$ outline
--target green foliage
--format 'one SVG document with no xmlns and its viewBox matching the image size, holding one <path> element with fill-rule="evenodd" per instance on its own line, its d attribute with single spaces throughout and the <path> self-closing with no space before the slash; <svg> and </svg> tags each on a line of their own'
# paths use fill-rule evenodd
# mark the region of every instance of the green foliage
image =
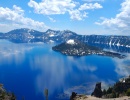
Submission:
<svg viewBox="0 0 130 100">
<path fill-rule="evenodd" d="M 121 81 L 116 82 L 114 85 L 114 86 L 110 87 L 105 91 L 104 89 L 103 92 L 104 97 L 109 98 L 117 98 L 121 96 L 127 96 L 125 95 L 130 96 L 130 84 L 129 86 L 130 82 L 130 76 L 127 78 L 121 79 L 126 81 L 125 82 Z"/>
<path fill-rule="evenodd" d="M 129 96 L 130 96 L 130 88 L 126 91 L 126 95 Z"/>
<path fill-rule="evenodd" d="M 120 97 L 119 96 L 119 93 L 116 93 L 116 98 Z"/>
<path fill-rule="evenodd" d="M 109 87 L 107 91 L 107 95 L 108 94 L 112 93 L 113 88 Z"/>
<path fill-rule="evenodd" d="M 112 92 L 112 98 L 116 98 L 116 93 L 114 92 Z"/>
<path fill-rule="evenodd" d="M 125 79 L 125 82 L 130 82 L 130 78 L 126 78 L 128 79 Z"/>
<path fill-rule="evenodd" d="M 106 95 L 107 92 L 104 88 L 103 93 L 103 95 Z"/>
<path fill-rule="evenodd" d="M 119 82 L 115 84 L 113 88 L 114 91 L 120 93 L 122 92 L 121 87 L 121 83 Z"/>
<path fill-rule="evenodd" d="M 0 99 L 4 99 L 6 94 L 7 93 L 3 92 L 2 93 L 0 97 Z"/>
</svg>

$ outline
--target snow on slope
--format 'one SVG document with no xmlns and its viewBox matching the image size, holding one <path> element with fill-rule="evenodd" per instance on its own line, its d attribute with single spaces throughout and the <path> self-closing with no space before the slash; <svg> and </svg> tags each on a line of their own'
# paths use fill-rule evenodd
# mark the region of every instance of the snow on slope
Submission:
<svg viewBox="0 0 130 100">
<path fill-rule="evenodd" d="M 71 39 L 66 42 L 68 44 L 73 44 L 71 45 L 75 44 L 75 41 Z"/>
</svg>

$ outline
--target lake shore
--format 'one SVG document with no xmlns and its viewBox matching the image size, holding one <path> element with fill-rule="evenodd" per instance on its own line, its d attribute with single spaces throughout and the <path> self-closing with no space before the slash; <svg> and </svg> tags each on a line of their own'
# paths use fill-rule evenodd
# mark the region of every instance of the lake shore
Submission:
<svg viewBox="0 0 130 100">
<path fill-rule="evenodd" d="M 99 98 L 88 95 L 80 95 L 76 96 L 77 97 L 73 100 L 130 100 L 130 97 L 126 96 L 121 97 L 117 98 Z"/>
</svg>

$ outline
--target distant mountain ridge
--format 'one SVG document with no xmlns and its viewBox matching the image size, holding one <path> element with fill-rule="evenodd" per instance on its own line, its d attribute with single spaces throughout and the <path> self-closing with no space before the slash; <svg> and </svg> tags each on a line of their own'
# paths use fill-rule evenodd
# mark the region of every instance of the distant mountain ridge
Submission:
<svg viewBox="0 0 130 100">
<path fill-rule="evenodd" d="M 53 42 L 60 43 L 65 41 L 71 38 L 75 38 L 77 35 L 77 34 L 73 32 L 68 30 L 60 31 L 53 30 L 49 29 L 45 32 L 41 32 L 34 30 L 25 28 L 21 28 L 21 29 L 12 30 L 12 31 L 2 34 L 1 32 L 0 37 L 0 39 L 6 39 L 12 42 L 17 43 L 29 43 L 38 42 L 42 42 L 46 43 Z"/>
<path fill-rule="evenodd" d="M 0 39 L 6 39 L 12 42 L 17 43 L 26 43 L 41 42 L 48 43 L 52 42 L 57 43 L 62 43 L 68 40 L 73 39 L 79 40 L 90 45 L 92 45 L 102 47 L 121 47 L 130 48 L 130 36 L 123 36 L 111 35 L 107 36 L 103 35 L 80 35 L 74 32 L 67 30 L 62 31 L 58 30 L 53 30 L 49 29 L 45 32 L 41 32 L 34 30 L 25 28 L 21 28 L 21 29 L 12 30 L 12 31 L 5 33 L 0 33 Z"/>
</svg>

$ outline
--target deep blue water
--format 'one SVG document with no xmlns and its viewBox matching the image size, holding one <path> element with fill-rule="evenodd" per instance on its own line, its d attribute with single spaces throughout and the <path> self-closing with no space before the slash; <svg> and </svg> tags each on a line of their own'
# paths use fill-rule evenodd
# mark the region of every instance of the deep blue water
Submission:
<svg viewBox="0 0 130 100">
<path fill-rule="evenodd" d="M 52 51 L 51 48 L 54 45 L 48 44 L 39 43 L 27 44 L 15 44 L 4 40 L 0 40 L 0 83 L 4 84 L 5 89 L 12 92 L 16 95 L 17 99 L 18 100 L 22 100 L 23 97 L 26 100 L 44 100 L 44 91 L 46 87 L 49 91 L 49 100 L 61 100 L 59 99 L 67 100 L 72 91 L 79 93 L 91 94 L 93 90 L 96 83 L 97 82 L 102 82 L 102 88 L 106 88 L 114 83 L 121 78 L 129 75 L 130 73 L 130 58 L 129 54 L 128 57 L 124 59 L 113 58 L 109 57 L 99 56 L 94 55 L 81 57 L 75 57 L 65 56 L 57 52 Z"/>
</svg>

